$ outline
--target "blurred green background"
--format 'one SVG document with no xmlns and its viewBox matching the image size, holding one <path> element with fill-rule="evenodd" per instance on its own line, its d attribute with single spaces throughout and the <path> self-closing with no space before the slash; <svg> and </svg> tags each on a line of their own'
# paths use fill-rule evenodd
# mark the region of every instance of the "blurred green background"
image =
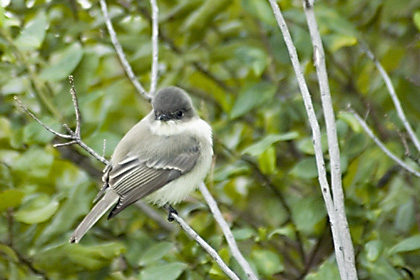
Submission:
<svg viewBox="0 0 420 280">
<path fill-rule="evenodd" d="M 16 96 L 45 123 L 63 132 L 62 124 L 75 125 L 74 112 L 69 92 L 68 75 L 74 75 L 82 117 L 82 139 L 101 155 L 106 138 L 106 157 L 110 155 L 123 134 L 150 110 L 150 105 L 138 94 L 126 76 L 110 41 L 98 1 L 72 1 L 14 0 L 1 2 L 0 32 L 0 279 L 226 279 L 225 275 L 208 255 L 175 224 L 167 229 L 132 205 L 110 222 L 103 218 L 77 246 L 68 244 L 69 235 L 90 208 L 97 191 L 103 166 L 77 147 L 53 148 L 52 144 L 61 142 L 26 115 L 12 99 Z M 268 2 L 261 0 L 159 0 L 159 88 L 171 85 L 183 87 L 190 93 L 201 116 L 212 125 L 214 132 L 216 163 L 206 182 L 232 228 L 240 248 L 261 279 L 339 279 L 326 212 L 319 188 L 309 125 L 287 51 Z M 356 254 L 357 267 L 360 279 L 420 279 L 420 194 L 419 179 L 403 171 L 373 143 L 346 109 L 349 104 L 362 115 L 390 150 L 418 170 L 418 153 L 408 139 L 377 69 L 361 50 L 362 41 L 370 47 L 391 77 L 408 118 L 419 136 L 420 120 L 420 2 L 413 0 L 331 1 L 317 1 L 315 11 L 324 43 L 333 102 L 336 112 L 347 212 Z M 120 42 L 139 80 L 148 89 L 150 81 L 151 53 L 150 5 L 148 1 L 108 1 L 109 11 Z M 285 0 L 280 3 L 294 40 L 322 128 L 324 127 L 314 66 L 312 62 L 312 47 L 300 1 Z M 231 255 L 222 233 L 198 191 L 177 207 L 180 214 L 223 258 L 244 279 L 243 273 Z M 154 208 L 165 219 L 164 210 Z"/>
</svg>

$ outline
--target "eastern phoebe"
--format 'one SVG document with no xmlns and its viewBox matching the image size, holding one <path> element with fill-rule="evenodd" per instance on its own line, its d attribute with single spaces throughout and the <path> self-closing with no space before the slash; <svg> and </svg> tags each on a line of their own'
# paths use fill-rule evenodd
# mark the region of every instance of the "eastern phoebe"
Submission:
<svg viewBox="0 0 420 280">
<path fill-rule="evenodd" d="M 75 230 L 70 239 L 70 243 L 78 243 L 87 231 L 113 206 L 108 218 L 112 218 L 128 206 L 142 198 L 160 206 L 175 204 L 184 199 L 191 191 L 195 190 L 200 182 L 204 179 L 210 168 L 213 153 L 211 127 L 197 115 L 190 98 L 185 91 L 177 87 L 168 87 L 157 92 L 152 101 L 153 110 L 130 130 L 123 138 L 116 147 L 109 163 L 104 170 L 103 180 L 104 184 L 94 201 L 96 204 Z"/>
</svg>

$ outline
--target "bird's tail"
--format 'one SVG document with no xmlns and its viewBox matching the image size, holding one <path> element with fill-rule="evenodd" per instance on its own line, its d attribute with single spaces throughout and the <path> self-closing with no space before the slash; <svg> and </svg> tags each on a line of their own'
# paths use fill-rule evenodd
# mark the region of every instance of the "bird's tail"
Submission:
<svg viewBox="0 0 420 280">
<path fill-rule="evenodd" d="M 72 235 L 70 239 L 70 243 L 78 243 L 85 234 L 109 209 L 117 203 L 119 199 L 119 195 L 112 190 L 108 190 L 101 199 L 93 208 L 78 226 Z"/>
</svg>

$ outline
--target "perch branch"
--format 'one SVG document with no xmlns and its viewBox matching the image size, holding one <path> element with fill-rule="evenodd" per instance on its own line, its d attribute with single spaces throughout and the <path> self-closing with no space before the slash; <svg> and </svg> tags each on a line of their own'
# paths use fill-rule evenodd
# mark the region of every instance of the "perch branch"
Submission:
<svg viewBox="0 0 420 280">
<path fill-rule="evenodd" d="M 230 279 L 240 280 L 239 279 L 239 278 L 223 261 L 216 251 L 197 234 L 184 220 L 174 213 L 171 213 L 172 217 L 176 220 L 186 233 L 199 244 L 202 248 L 206 250 L 211 257 L 215 260 L 220 267 Z"/>
<path fill-rule="evenodd" d="M 254 280 L 258 279 L 252 270 L 249 264 L 243 256 L 239 249 L 232 233 L 227 223 L 223 217 L 217 204 L 204 183 L 201 183 L 199 186 L 200 191 L 208 204 L 213 215 L 223 232 L 230 249 L 233 257 L 237 260 L 240 265 L 249 279 Z"/>
</svg>

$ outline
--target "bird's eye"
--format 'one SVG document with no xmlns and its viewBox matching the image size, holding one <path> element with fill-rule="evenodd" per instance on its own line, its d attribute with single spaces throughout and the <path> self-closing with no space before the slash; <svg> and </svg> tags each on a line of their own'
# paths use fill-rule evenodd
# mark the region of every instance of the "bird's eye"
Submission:
<svg viewBox="0 0 420 280">
<path fill-rule="evenodd" d="M 176 117 L 177 119 L 181 119 L 184 115 L 184 113 L 181 109 L 180 111 L 176 112 Z"/>
</svg>

